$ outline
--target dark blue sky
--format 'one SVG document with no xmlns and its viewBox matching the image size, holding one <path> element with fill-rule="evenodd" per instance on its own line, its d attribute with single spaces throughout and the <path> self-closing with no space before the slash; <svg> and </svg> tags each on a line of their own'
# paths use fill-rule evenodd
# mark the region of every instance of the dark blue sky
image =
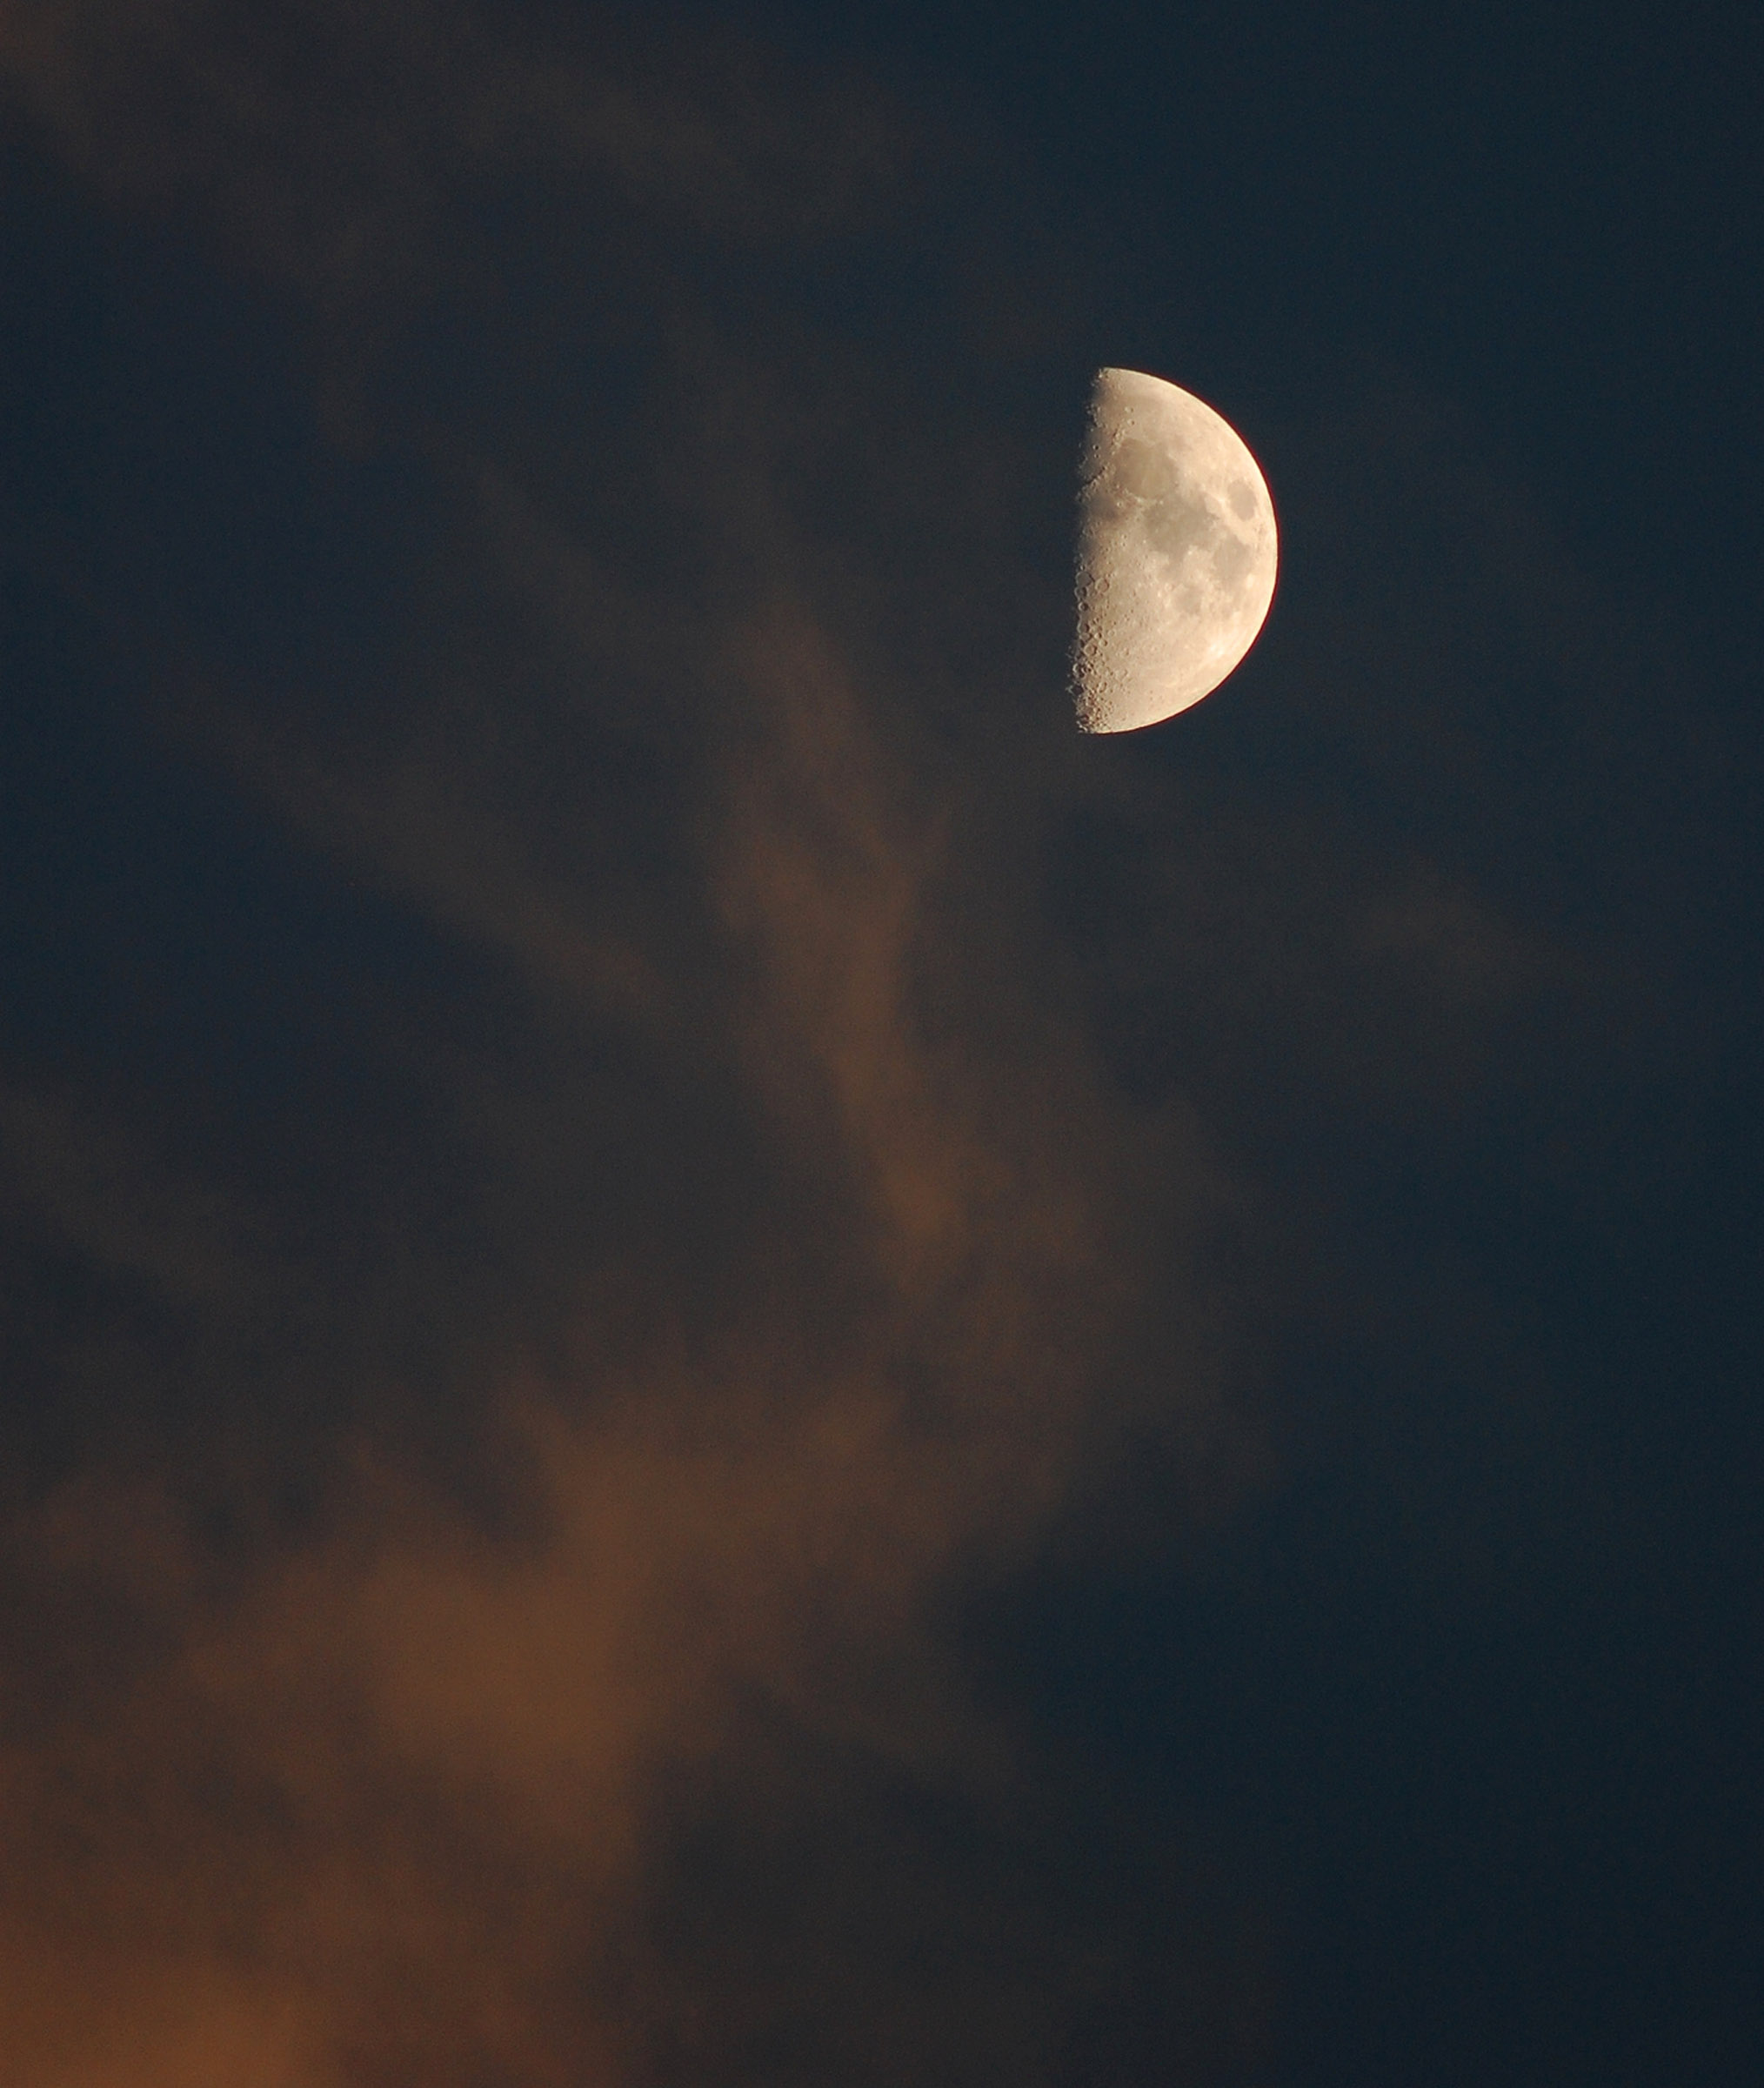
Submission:
<svg viewBox="0 0 1764 2088">
<path fill-rule="evenodd" d="M 1761 2039 L 1761 1305 L 1758 37 L 1739 10 L 685 7 L 659 17 L 296 3 L 183 17 L 95 0 L 0 21 L 0 1422 L 4 1591 L 0 1987 L 37 2080 L 277 2062 L 314 2083 L 1266 2083 L 1276 2088 L 1750 2082 Z M 1258 452 L 1282 519 L 1281 590 L 1249 662 L 1197 711 L 1121 742 L 1079 742 L 1061 688 L 1072 464 L 1089 371 L 1105 362 L 1164 373 L 1219 405 Z M 113 2046 L 68 1998 L 110 1994 Z"/>
</svg>

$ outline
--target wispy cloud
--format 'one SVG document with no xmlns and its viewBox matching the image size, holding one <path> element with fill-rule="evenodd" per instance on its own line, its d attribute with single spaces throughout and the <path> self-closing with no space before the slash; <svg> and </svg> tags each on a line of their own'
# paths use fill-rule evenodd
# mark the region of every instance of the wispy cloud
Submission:
<svg viewBox="0 0 1764 2088">
<path fill-rule="evenodd" d="M 721 40 L 513 30 L 454 7 L 28 5 L 0 8 L 0 64 L 102 198 L 271 290 L 308 345 L 337 471 L 392 456 L 407 472 L 370 645 L 336 636 L 324 669 L 241 658 L 184 613 L 150 631 L 165 733 L 324 898 L 324 962 L 289 1046 L 344 1066 L 308 1114 L 217 1160 L 179 1128 L 221 1106 L 191 1069 L 163 1125 L 149 1093 L 21 1079 L 0 1093 L 12 1290 L 41 1308 L 7 1336 L 66 1438 L 17 1489 L 0 1763 L 0 2080 L 56 2088 L 879 2080 L 1057 2082 L 1070 2048 L 1123 2006 L 1199 2078 L 1250 2067 L 1267 2009 L 1253 1937 L 1198 1917 L 1203 1866 L 1162 1827 L 1031 1753 L 959 1656 L 961 1606 L 1069 1533 L 1126 1454 L 1166 1470 L 1153 1514 L 1216 1517 L 1265 1468 L 1244 1328 L 1322 1277 L 1286 1271 L 1249 1163 L 1227 1159 L 1231 1063 L 1352 1095 L 1384 1082 L 1400 1109 L 1467 1092 L 1560 954 L 1457 869 L 1366 842 L 1326 808 L 1244 808 L 1062 737 L 1063 593 L 1015 527 L 1027 487 L 1059 502 L 1004 403 L 900 384 L 929 320 L 840 327 L 897 239 L 963 258 L 932 317 L 955 339 L 988 302 L 950 204 L 970 167 L 891 96 Z M 1126 1915 L 1086 1896 L 1066 1812 L 1158 1849 L 1154 1878 L 1109 1855 Z M 1001 263 L 991 344 L 1019 339 L 1026 291 Z"/>
</svg>

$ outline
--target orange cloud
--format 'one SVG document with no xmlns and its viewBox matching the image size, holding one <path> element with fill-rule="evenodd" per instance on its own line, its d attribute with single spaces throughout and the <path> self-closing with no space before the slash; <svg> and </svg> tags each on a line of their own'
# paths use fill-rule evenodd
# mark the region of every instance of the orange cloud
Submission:
<svg viewBox="0 0 1764 2088">
<path fill-rule="evenodd" d="M 0 1742 L 0 2082 L 376 2088 L 716 2080 L 775 2049 L 769 2078 L 845 2078 L 857 2052 L 886 2052 L 887 2078 L 1050 2079 L 1086 1980 L 1131 1948 L 1024 1884 L 1025 1763 L 966 1679 L 950 1623 L 962 1597 L 1029 1557 L 1134 1425 L 1220 1442 L 1222 1315 L 1193 1278 L 1190 1250 L 1229 1195 L 1183 1111 L 1137 1109 L 1109 1085 L 1018 884 L 1052 759 L 1037 744 L 987 832 L 965 819 L 985 780 L 959 746 L 929 746 L 864 620 L 823 599 L 768 445 L 803 432 L 758 377 L 743 441 L 677 385 L 651 463 L 705 564 L 645 593 L 574 538 L 521 443 L 446 423 L 418 445 L 451 506 L 404 651 L 370 690 L 260 692 L 217 659 L 177 726 L 303 861 L 396 907 L 459 967 L 435 1021 L 373 981 L 358 1018 L 423 1128 L 380 1159 L 376 1107 L 302 1131 L 336 1173 L 296 1193 L 271 1166 L 210 1194 L 176 1141 L 21 1088 L 0 1111 L 23 1182 L 12 1217 L 119 1296 L 152 1295 L 84 1365 L 98 1409 L 137 1414 L 120 1442 L 99 1426 L 10 1529 L 9 1723 Z M 632 207 L 725 241 L 814 243 L 878 208 L 911 149 L 886 97 L 705 57 L 604 65 L 532 50 L 455 10 L 62 6 L 4 17 L 5 61 L 107 194 L 176 200 L 224 249 L 305 302 L 325 355 L 364 365 L 449 268 L 450 187 L 491 161 L 582 184 L 585 219 Z M 602 834 L 553 770 L 592 776 L 617 758 L 667 784 L 596 800 Z M 715 329 L 660 298 L 685 370 Z M 948 1847 L 919 1815 L 942 1805 L 970 1823 Z M 197 1380 L 214 1430 L 171 1420 Z M 1234 1488 L 1228 1453 L 1195 1491 Z"/>
</svg>

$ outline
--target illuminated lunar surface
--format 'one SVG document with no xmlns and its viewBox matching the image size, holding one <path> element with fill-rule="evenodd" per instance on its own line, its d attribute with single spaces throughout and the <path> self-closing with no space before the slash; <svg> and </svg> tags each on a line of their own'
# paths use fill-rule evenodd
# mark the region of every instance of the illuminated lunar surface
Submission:
<svg viewBox="0 0 1764 2088">
<path fill-rule="evenodd" d="M 1266 619 L 1274 590 L 1278 556 L 1276 523 L 1267 485 L 1250 450 L 1226 421 L 1204 402 L 1167 381 L 1139 372 L 1109 367 L 1096 376 L 1082 471 L 1073 680 L 1079 724 L 1088 733 L 1118 733 L 1153 725 L 1198 702 L 1226 679 L 1246 654 Z"/>
</svg>

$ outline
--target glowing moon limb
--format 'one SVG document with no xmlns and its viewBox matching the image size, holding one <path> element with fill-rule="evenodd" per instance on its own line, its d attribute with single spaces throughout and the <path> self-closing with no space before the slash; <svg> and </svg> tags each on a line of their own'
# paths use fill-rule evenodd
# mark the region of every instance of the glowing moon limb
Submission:
<svg viewBox="0 0 1764 2088">
<path fill-rule="evenodd" d="M 1262 627 L 1273 599 L 1278 560 L 1276 521 L 1266 479 L 1243 439 L 1213 409 L 1173 383 L 1140 372 L 1107 367 L 1095 378 L 1082 472 L 1072 679 L 1079 724 L 1087 733 L 1116 733 L 1150 726 L 1193 705 L 1222 683 L 1244 659 Z"/>
</svg>

